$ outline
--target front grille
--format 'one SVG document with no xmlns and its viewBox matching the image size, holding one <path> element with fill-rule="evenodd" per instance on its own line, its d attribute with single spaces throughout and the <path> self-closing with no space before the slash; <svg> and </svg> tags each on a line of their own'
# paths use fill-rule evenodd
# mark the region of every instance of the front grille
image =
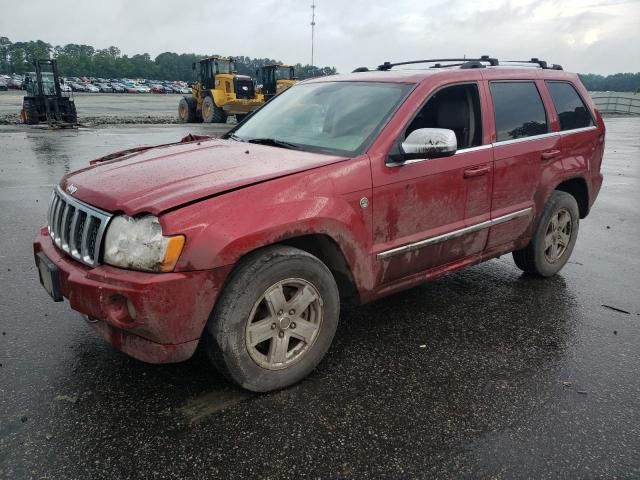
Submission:
<svg viewBox="0 0 640 480">
<path fill-rule="evenodd" d="M 253 99 L 255 96 L 255 90 L 253 80 L 250 78 L 240 78 L 236 77 L 234 80 L 234 87 L 237 99 Z"/>
<path fill-rule="evenodd" d="M 50 201 L 48 215 L 48 223 L 49 233 L 55 245 L 64 252 L 73 258 L 89 266 L 97 266 L 100 260 L 100 249 L 107 225 L 111 218 L 110 214 L 90 206 L 64 193 L 58 186 L 54 191 Z"/>
</svg>

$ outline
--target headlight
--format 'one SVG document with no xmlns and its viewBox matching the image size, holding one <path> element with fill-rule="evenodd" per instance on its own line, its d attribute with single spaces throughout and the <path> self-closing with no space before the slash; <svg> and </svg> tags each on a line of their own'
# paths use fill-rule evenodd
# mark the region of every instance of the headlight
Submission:
<svg viewBox="0 0 640 480">
<path fill-rule="evenodd" d="M 185 237 L 181 235 L 167 237 L 162 235 L 162 228 L 157 217 L 149 215 L 134 218 L 124 215 L 120 215 L 113 218 L 108 227 L 105 239 L 104 262 L 113 266 L 137 270 L 160 272 L 168 272 L 173 270 L 184 245 Z"/>
</svg>

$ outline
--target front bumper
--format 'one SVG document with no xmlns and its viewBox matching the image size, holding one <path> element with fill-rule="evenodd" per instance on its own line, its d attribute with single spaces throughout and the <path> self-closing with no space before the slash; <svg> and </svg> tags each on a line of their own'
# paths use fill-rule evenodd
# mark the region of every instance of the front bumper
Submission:
<svg viewBox="0 0 640 480">
<path fill-rule="evenodd" d="M 54 246 L 45 226 L 34 240 L 34 255 L 42 251 L 59 270 L 60 289 L 63 296 L 69 300 L 71 308 L 87 316 L 93 329 L 116 348 L 133 357 L 149 363 L 171 363 L 185 360 L 193 355 L 217 297 L 225 274 L 219 270 L 164 273 L 149 273 L 126 270 L 105 265 L 90 268 L 68 257 Z"/>
</svg>

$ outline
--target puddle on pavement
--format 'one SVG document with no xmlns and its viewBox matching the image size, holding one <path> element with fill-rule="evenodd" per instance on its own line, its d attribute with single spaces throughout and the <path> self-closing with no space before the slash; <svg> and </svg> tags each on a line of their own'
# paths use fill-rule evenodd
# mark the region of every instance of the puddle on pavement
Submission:
<svg viewBox="0 0 640 480">
<path fill-rule="evenodd" d="M 241 403 L 255 396 L 255 394 L 235 388 L 225 388 L 225 389 L 213 391 L 201 395 L 190 400 L 182 407 L 178 410 L 188 419 L 190 423 L 199 423 L 211 415 L 217 413 Z"/>
</svg>

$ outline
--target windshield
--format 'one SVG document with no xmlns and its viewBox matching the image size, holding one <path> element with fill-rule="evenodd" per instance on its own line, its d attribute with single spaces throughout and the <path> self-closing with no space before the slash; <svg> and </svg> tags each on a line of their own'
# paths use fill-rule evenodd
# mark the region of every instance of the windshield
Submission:
<svg viewBox="0 0 640 480">
<path fill-rule="evenodd" d="M 361 82 L 322 82 L 296 85 L 274 98 L 239 127 L 231 133 L 230 137 L 237 140 L 246 141 L 272 139 L 294 145 L 303 150 L 354 155 L 365 149 L 370 141 L 413 87 L 407 84 Z"/>
<path fill-rule="evenodd" d="M 288 67 L 277 67 L 276 70 L 275 75 L 277 80 L 291 80 L 290 68 Z"/>
<path fill-rule="evenodd" d="M 42 78 L 43 94 L 47 96 L 56 96 L 55 85 L 53 75 L 51 72 L 42 72 L 41 74 Z M 35 96 L 39 95 L 37 83 L 37 77 L 35 72 L 29 72 L 26 77 L 27 78 L 26 87 L 27 91 L 30 96 Z"/>
<path fill-rule="evenodd" d="M 222 74 L 227 74 L 232 73 L 233 67 L 232 68 L 232 64 L 233 63 L 228 60 L 218 60 L 216 61 L 217 67 L 217 73 Z"/>
</svg>

